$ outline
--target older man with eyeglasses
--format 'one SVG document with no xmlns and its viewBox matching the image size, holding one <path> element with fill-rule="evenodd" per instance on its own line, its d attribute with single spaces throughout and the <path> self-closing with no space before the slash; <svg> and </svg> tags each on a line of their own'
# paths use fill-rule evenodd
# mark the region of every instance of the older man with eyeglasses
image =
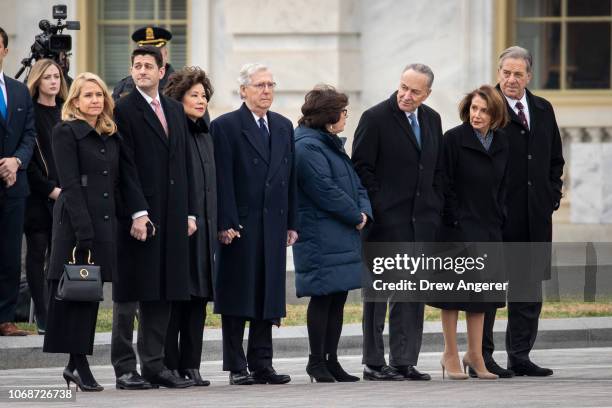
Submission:
<svg viewBox="0 0 612 408">
<path fill-rule="evenodd" d="M 294 244 L 297 239 L 296 224 L 296 188 L 294 164 L 294 135 L 291 120 L 269 110 L 274 98 L 275 83 L 271 71 L 263 64 L 245 64 L 239 74 L 240 95 L 244 102 L 239 109 L 221 116 L 210 124 L 215 147 L 215 159 L 217 166 L 218 200 L 218 237 L 221 245 L 215 289 L 215 313 L 222 314 L 223 354 L 223 369 L 230 372 L 230 384 L 243 385 L 256 384 L 285 384 L 292 379 L 287 375 L 277 374 L 272 366 L 272 324 L 280 325 L 280 319 L 286 315 L 285 294 L 286 260 L 286 247 Z M 247 353 L 245 357 L 242 343 L 246 321 L 250 321 Z"/>
</svg>

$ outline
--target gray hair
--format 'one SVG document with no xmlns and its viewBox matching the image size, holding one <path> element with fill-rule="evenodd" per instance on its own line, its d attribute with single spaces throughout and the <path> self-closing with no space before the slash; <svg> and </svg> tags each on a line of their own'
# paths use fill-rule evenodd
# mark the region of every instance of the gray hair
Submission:
<svg viewBox="0 0 612 408">
<path fill-rule="evenodd" d="M 240 86 L 246 86 L 250 84 L 251 80 L 251 76 L 255 73 L 261 71 L 269 71 L 269 69 L 266 65 L 259 63 L 248 63 L 243 65 L 239 73 L 238 82 Z"/>
<path fill-rule="evenodd" d="M 506 58 L 520 59 L 524 60 L 526 64 L 526 71 L 530 74 L 532 69 L 533 59 L 531 53 L 526 49 L 522 47 L 518 46 L 511 46 L 502 52 L 499 57 L 499 68 L 501 68 L 504 61 Z"/>
<path fill-rule="evenodd" d="M 414 63 L 406 66 L 402 72 L 403 75 L 407 70 L 412 70 L 419 73 L 426 75 L 428 79 L 428 88 L 431 88 L 434 80 L 434 74 L 431 68 L 428 66 L 424 64 L 418 63 Z"/>
</svg>

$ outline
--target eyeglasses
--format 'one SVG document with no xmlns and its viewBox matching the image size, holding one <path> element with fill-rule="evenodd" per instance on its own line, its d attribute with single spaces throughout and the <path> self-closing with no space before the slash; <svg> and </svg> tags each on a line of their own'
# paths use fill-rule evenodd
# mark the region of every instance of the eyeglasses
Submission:
<svg viewBox="0 0 612 408">
<path fill-rule="evenodd" d="M 248 85 L 255 88 L 259 91 L 263 91 L 266 87 L 272 90 L 277 86 L 276 82 L 261 82 L 263 83 L 252 84 Z"/>
<path fill-rule="evenodd" d="M 344 108 L 346 109 L 342 109 L 341 112 L 343 115 L 344 113 L 345 118 L 348 118 L 348 109 Z"/>
</svg>

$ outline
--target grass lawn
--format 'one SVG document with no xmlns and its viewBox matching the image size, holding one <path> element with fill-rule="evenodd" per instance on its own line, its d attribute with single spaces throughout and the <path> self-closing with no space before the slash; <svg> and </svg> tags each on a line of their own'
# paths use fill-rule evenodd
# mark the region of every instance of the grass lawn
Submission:
<svg viewBox="0 0 612 408">
<path fill-rule="evenodd" d="M 541 317 L 545 319 L 552 318 L 593 317 L 612 316 L 612 302 L 597 302 L 593 303 L 577 302 L 552 302 L 544 304 Z M 287 305 L 287 317 L 282 320 L 282 324 L 287 326 L 306 325 L 306 305 Z M 344 323 L 361 323 L 362 305 L 359 303 L 350 303 L 345 305 L 344 314 Z M 98 316 L 96 332 L 106 332 L 111 331 L 112 315 L 112 309 L 100 309 Z M 209 305 L 207 313 L 206 327 L 220 328 L 220 315 L 216 315 L 212 313 L 212 307 Z M 436 321 L 440 320 L 440 310 L 427 306 L 425 310 L 425 321 Z M 497 317 L 503 319 L 507 317 L 507 308 L 498 309 Z M 18 326 L 24 329 L 34 331 L 36 326 L 25 323 L 19 323 Z M 460 313 L 460 319 L 464 319 L 464 314 Z"/>
</svg>

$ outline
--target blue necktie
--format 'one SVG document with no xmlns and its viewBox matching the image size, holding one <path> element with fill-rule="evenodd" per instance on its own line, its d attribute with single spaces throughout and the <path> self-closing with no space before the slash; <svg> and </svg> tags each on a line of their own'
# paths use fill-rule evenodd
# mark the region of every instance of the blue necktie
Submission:
<svg viewBox="0 0 612 408">
<path fill-rule="evenodd" d="M 409 114 L 409 117 L 412 130 L 415 136 L 419 148 L 421 148 L 421 133 L 419 125 L 415 115 L 413 111 L 412 113 Z"/>
<path fill-rule="evenodd" d="M 4 96 L 4 94 L 0 88 L 0 115 L 1 113 L 3 117 L 6 121 L 7 115 L 7 107 L 6 102 Z"/>
<path fill-rule="evenodd" d="M 266 148 L 270 149 L 270 135 L 268 130 L 266 126 L 265 120 L 263 118 L 259 118 L 260 132 L 262 136 L 265 143 Z"/>
</svg>

